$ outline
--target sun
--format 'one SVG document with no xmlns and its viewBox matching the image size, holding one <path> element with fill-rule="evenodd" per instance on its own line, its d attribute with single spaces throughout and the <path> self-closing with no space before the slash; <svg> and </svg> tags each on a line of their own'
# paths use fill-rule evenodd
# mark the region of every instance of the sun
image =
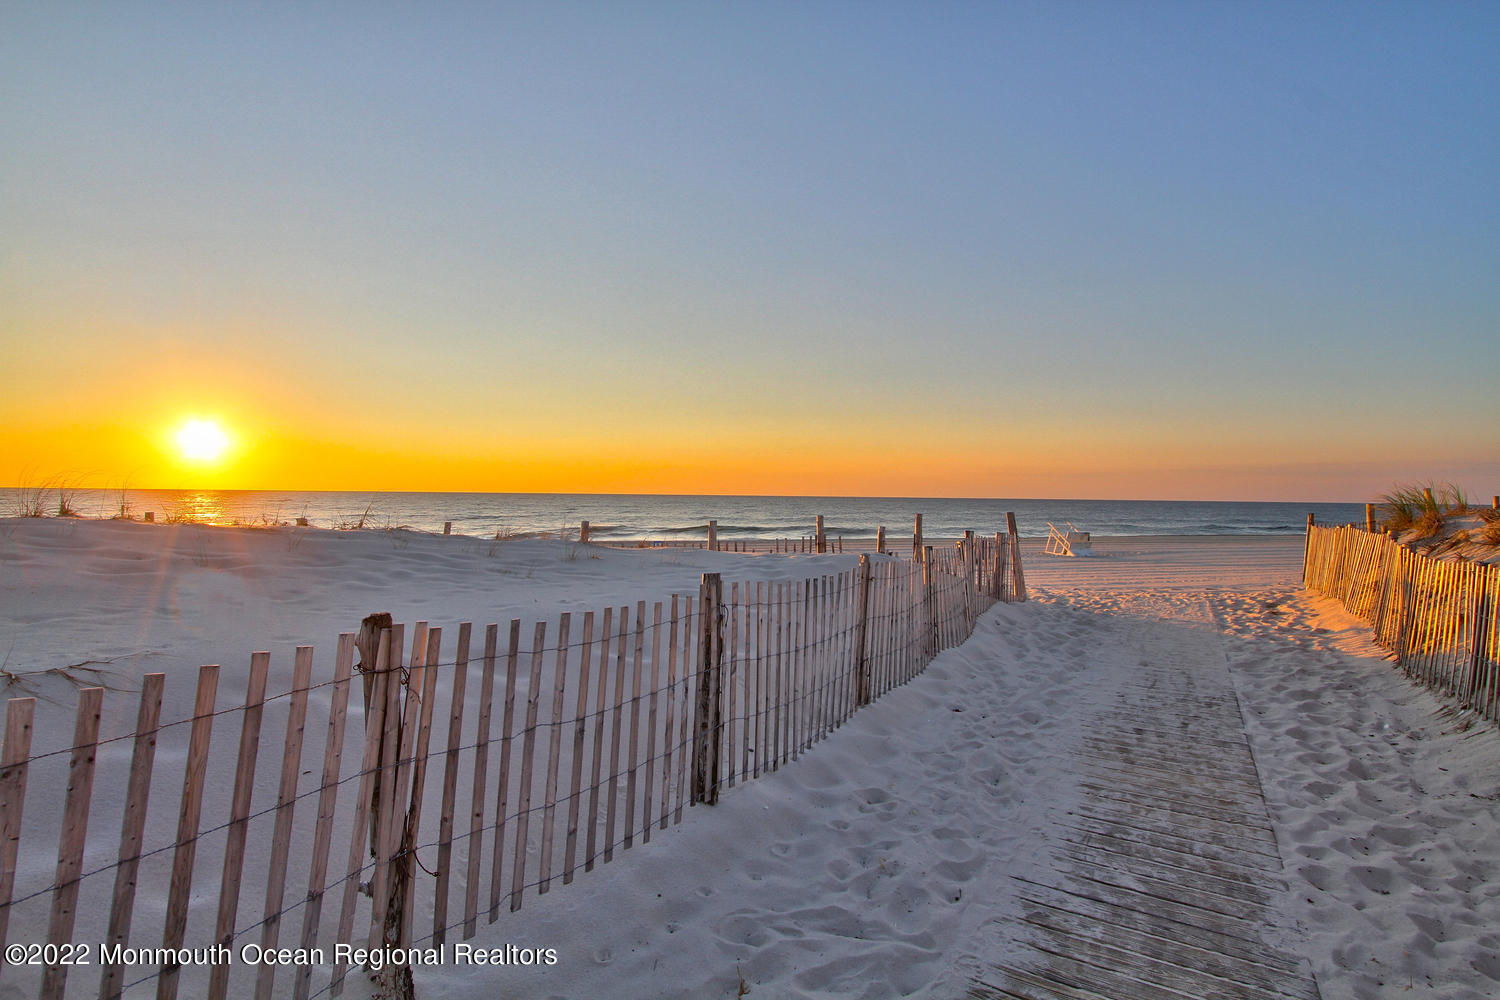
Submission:
<svg viewBox="0 0 1500 1000">
<path fill-rule="evenodd" d="M 175 440 L 178 451 L 182 458 L 196 464 L 207 464 L 216 462 L 223 458 L 231 444 L 229 436 L 219 423 L 211 419 L 194 418 L 186 421 L 176 432 Z"/>
</svg>

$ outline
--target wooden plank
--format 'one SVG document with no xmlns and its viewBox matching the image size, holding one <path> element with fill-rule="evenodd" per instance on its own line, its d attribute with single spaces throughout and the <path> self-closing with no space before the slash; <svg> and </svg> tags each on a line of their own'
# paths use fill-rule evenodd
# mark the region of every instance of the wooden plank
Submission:
<svg viewBox="0 0 1500 1000">
<path fill-rule="evenodd" d="M 597 836 L 599 825 L 599 800 L 602 784 L 602 760 L 607 728 L 608 688 L 608 672 L 614 610 L 608 607 L 603 612 L 599 655 L 596 706 L 594 716 L 593 758 L 591 775 L 589 815 L 585 854 L 585 871 L 592 871 L 598 857 L 597 846 Z"/>
<path fill-rule="evenodd" d="M 295 649 L 292 685 L 283 745 L 283 755 L 268 868 L 260 946 L 268 950 L 276 949 L 279 936 L 297 791 L 299 781 L 308 696 L 313 662 L 313 647 L 301 645 Z M 275 963 L 265 962 L 257 970 L 255 993 L 257 1000 L 270 1000 L 276 969 Z"/>
<path fill-rule="evenodd" d="M 120 845 L 109 922 L 105 940 L 108 945 L 122 947 L 128 945 L 154 760 L 164 683 L 164 673 L 151 673 L 144 675 L 136 725 L 131 765 L 122 820 Z M 100 998 L 118 997 L 123 986 L 123 965 L 101 961 Z M 8 892 L 0 891 L 0 907 L 10 898 Z M 0 800 L 0 813 L 5 812 L 5 804 Z M 0 941 L 4 941 L 3 926 L 0 926 Z"/>
<path fill-rule="evenodd" d="M 430 737 L 435 713 L 436 683 L 441 667 L 441 629 L 433 628 L 428 631 L 426 654 L 420 666 L 420 685 L 419 719 L 413 749 L 410 755 L 412 773 L 409 797 L 401 800 L 399 809 L 402 831 L 398 857 L 392 861 L 398 863 L 405 882 L 402 917 L 398 945 L 404 949 L 411 946 L 415 917 L 416 892 L 414 867 L 418 846 L 421 842 L 420 831 L 425 801 L 425 779 L 430 761 Z M 418 672 L 414 667 L 411 684 L 416 685 Z M 406 782 L 399 782 L 401 789 L 406 787 Z"/>
<path fill-rule="evenodd" d="M 1229 932 L 1204 921 L 1206 914 L 1184 908 L 1171 913 L 1150 905 L 1146 897 L 1131 898 L 1122 894 L 1103 900 L 1069 889 L 1026 882 L 1017 896 L 1024 905 L 1043 906 L 1094 922 L 1102 934 L 1106 928 L 1119 927 L 1148 933 L 1167 940 L 1215 952 L 1220 955 L 1246 960 L 1289 975 L 1299 974 L 1302 960 L 1287 952 L 1271 948 L 1238 922 L 1231 922 Z"/>
<path fill-rule="evenodd" d="M 766 589 L 764 581 L 755 581 L 752 618 L 754 639 L 753 684 L 754 713 L 753 718 L 753 744 L 751 755 L 751 778 L 758 778 L 762 772 L 768 744 L 766 701 L 766 604 Z"/>
<path fill-rule="evenodd" d="M 797 581 L 792 584 L 791 616 L 792 614 L 790 716 L 792 760 L 800 759 L 805 733 L 804 709 L 806 688 L 806 634 L 808 591 L 807 581 Z"/>
<path fill-rule="evenodd" d="M 495 817 L 488 922 L 492 924 L 498 919 L 502 884 L 505 833 L 509 800 L 508 796 L 511 764 L 519 639 L 521 623 L 518 618 L 510 622 L 506 665 L 505 698 L 503 710 L 501 747 Z"/>
<path fill-rule="evenodd" d="M 858 572 L 858 583 L 855 597 L 857 610 L 854 643 L 855 695 L 854 700 L 856 706 L 868 705 L 871 700 L 871 667 L 867 649 L 870 628 L 871 562 L 867 555 L 861 555 Z"/>
<path fill-rule="evenodd" d="M 359 784 L 352 821 L 354 825 L 350 844 L 336 941 L 352 942 L 356 897 L 361 888 L 360 876 L 364 867 L 366 827 L 372 820 L 369 806 L 376 790 L 386 727 L 385 716 L 389 688 L 396 683 L 397 668 L 391 666 L 392 650 L 398 648 L 394 629 L 382 629 L 379 635 L 373 677 L 367 677 L 371 685 L 364 721 L 364 745 Z M 331 984 L 331 992 L 337 996 L 342 991 L 346 965 L 336 961 Z"/>
<path fill-rule="evenodd" d="M 582 792 L 582 775 L 588 714 L 588 701 L 595 614 L 591 611 L 584 614 L 579 679 L 575 710 L 574 740 L 571 767 L 571 793 L 569 797 L 563 877 L 564 886 L 572 882 L 576 864 L 577 838 Z"/>
<path fill-rule="evenodd" d="M 628 745 L 628 762 L 623 840 L 623 847 L 628 850 L 633 846 L 634 838 L 638 784 L 643 661 L 646 603 L 641 601 L 636 605 Z"/>
<path fill-rule="evenodd" d="M 3 748 L 0 752 L 0 945 L 7 943 L 8 926 L 18 858 L 31 743 L 34 724 L 35 698 L 13 698 L 7 702 L 6 723 Z M 0 977 L 9 963 L 0 960 Z"/>
<path fill-rule="evenodd" d="M 677 654 L 679 623 L 678 597 L 674 594 L 670 599 L 667 665 L 667 671 L 662 774 L 662 806 L 658 828 L 664 831 L 667 827 L 672 798 L 672 770 L 674 743 L 674 711 L 677 698 Z"/>
<path fill-rule="evenodd" d="M 649 712 L 647 722 L 647 743 L 644 764 L 644 790 L 642 834 L 643 842 L 650 843 L 653 820 L 653 785 L 655 773 L 656 745 L 658 718 L 658 701 L 661 667 L 661 649 L 663 610 L 662 602 L 657 601 L 653 608 Z"/>
<path fill-rule="evenodd" d="M 736 781 L 735 752 L 736 713 L 738 707 L 736 695 L 738 687 L 739 636 L 741 619 L 740 602 L 740 584 L 732 581 L 727 607 L 728 623 L 728 655 L 724 665 L 722 680 L 726 705 L 723 747 L 727 787 L 733 787 Z"/>
<path fill-rule="evenodd" d="M 538 889 L 538 895 L 549 891 L 552 872 L 554 829 L 563 722 L 571 618 L 570 613 L 565 612 L 560 615 L 554 672 L 553 698 L 549 717 L 550 731 L 547 772 L 544 801 Z"/>
<path fill-rule="evenodd" d="M 692 650 L 697 649 L 693 596 L 687 596 L 684 605 L 685 626 L 682 630 L 682 699 L 679 708 L 679 765 L 677 770 L 674 824 L 682 821 L 687 776 L 692 767 L 689 754 L 689 737 L 692 714 L 692 686 L 696 674 Z"/>
<path fill-rule="evenodd" d="M 774 721 L 776 731 L 773 746 L 775 753 L 773 771 L 789 760 L 791 736 L 791 681 L 789 611 L 790 604 L 789 583 L 780 581 L 775 584 L 776 595 L 774 605 L 776 620 Z"/>
<path fill-rule="evenodd" d="M 331 690 L 328 727 L 312 852 L 309 864 L 308 885 L 299 946 L 305 953 L 315 948 L 326 887 L 326 876 L 339 788 L 348 699 L 353 669 L 355 638 L 354 633 L 344 633 L 339 636 L 335 659 L 334 681 Z M 297 966 L 293 981 L 293 1000 L 307 1000 L 312 972 L 311 963 Z M 358 831 L 352 841 L 357 846 L 362 840 L 364 831 Z M 361 800 L 356 799 L 356 813 L 362 813 Z"/>
<path fill-rule="evenodd" d="M 466 873 L 463 935 L 465 939 L 472 938 L 477 931 L 478 899 L 485 805 L 495 666 L 498 653 L 498 623 L 486 626 L 485 645 L 482 663 L 476 741 L 472 781 L 470 822 Z"/>
<path fill-rule="evenodd" d="M 811 621 L 812 632 L 811 651 L 812 714 L 808 740 L 809 749 L 825 737 L 828 728 L 829 698 L 831 691 L 831 637 L 827 615 L 830 579 L 827 575 L 815 579 L 812 602 Z"/>
<path fill-rule="evenodd" d="M 241 736 L 222 873 L 213 944 L 227 948 L 232 944 L 237 915 L 250 810 L 258 752 L 260 724 L 262 720 L 269 659 L 269 652 L 253 652 L 242 718 Z M 226 994 L 230 965 L 222 962 L 210 968 L 208 995 L 216 1000 Z"/>
<path fill-rule="evenodd" d="M 103 693 L 103 687 L 90 687 L 79 690 L 62 823 L 47 940 L 51 945 L 65 945 L 71 943 L 75 920 L 91 800 Z M 45 965 L 39 996 L 46 998 L 62 997 L 70 965 L 59 963 Z"/>
<path fill-rule="evenodd" d="M 465 705 L 472 623 L 462 622 L 459 627 L 450 697 L 449 719 L 440 815 L 439 838 L 433 908 L 433 945 L 441 948 L 446 938 L 448 902 L 450 888 L 459 763 Z"/>
<path fill-rule="evenodd" d="M 739 678 L 741 712 L 740 727 L 740 760 L 739 773 L 741 781 L 750 780 L 751 758 L 756 742 L 754 728 L 757 718 L 753 703 L 754 644 L 753 625 L 755 609 L 751 583 L 747 580 L 740 589 L 741 609 L 739 617 L 742 634 L 742 645 L 736 668 Z"/>
<path fill-rule="evenodd" d="M 627 642 L 630 614 L 628 605 L 619 607 L 616 641 L 614 682 L 613 687 L 613 705 L 611 711 L 609 773 L 605 809 L 605 840 L 602 852 L 602 859 L 606 864 L 613 860 L 619 788 L 625 681 L 628 656 Z"/>
<path fill-rule="evenodd" d="M 515 912 L 521 908 L 525 885 L 525 864 L 533 787 L 533 770 L 537 724 L 546 629 L 546 621 L 537 621 L 534 630 L 520 774 L 520 787 L 510 899 L 510 911 Z"/>
</svg>

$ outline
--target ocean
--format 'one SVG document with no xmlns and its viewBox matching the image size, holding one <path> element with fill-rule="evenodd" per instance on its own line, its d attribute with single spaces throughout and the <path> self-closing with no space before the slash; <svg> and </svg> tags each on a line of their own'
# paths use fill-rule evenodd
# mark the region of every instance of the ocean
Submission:
<svg viewBox="0 0 1500 1000">
<path fill-rule="evenodd" d="M 1063 528 L 1065 521 L 1097 536 L 1183 535 L 1281 535 L 1302 533 L 1309 512 L 1321 523 L 1363 523 L 1362 503 L 1239 502 L 970 498 L 918 498 L 359 492 L 132 490 L 76 490 L 69 493 L 69 506 L 85 517 L 111 517 L 123 510 L 136 519 L 151 511 L 157 520 L 189 520 L 217 524 L 266 525 L 307 520 L 313 527 L 440 530 L 447 521 L 459 535 L 520 537 L 573 532 L 587 519 L 597 541 L 702 538 L 711 519 L 717 520 L 721 540 L 764 540 L 811 535 L 816 515 L 823 514 L 828 536 L 869 540 L 881 524 L 892 537 L 911 536 L 914 515 L 922 513 L 924 536 L 935 539 L 957 538 L 970 529 L 986 534 L 1005 530 L 1007 512 L 1014 512 L 1022 536 L 1046 536 L 1048 521 Z M 15 515 L 34 498 L 35 491 L 0 489 L 0 515 Z M 51 488 L 40 499 L 48 513 L 56 513 L 59 495 Z"/>
</svg>

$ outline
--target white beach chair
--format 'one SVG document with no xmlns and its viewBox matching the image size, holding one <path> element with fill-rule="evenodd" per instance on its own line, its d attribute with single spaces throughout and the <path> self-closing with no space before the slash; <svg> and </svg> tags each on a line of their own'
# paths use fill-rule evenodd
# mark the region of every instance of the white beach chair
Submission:
<svg viewBox="0 0 1500 1000">
<path fill-rule="evenodd" d="M 1048 521 L 1049 535 L 1043 554 L 1066 556 L 1093 556 L 1090 533 L 1078 529 L 1071 522 L 1067 522 L 1067 531 L 1061 530 Z"/>
</svg>

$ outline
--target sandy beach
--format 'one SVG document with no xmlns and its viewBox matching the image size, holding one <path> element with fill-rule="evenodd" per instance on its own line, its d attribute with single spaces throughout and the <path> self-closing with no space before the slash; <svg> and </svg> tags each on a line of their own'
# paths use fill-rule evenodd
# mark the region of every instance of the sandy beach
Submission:
<svg viewBox="0 0 1500 1000">
<path fill-rule="evenodd" d="M 1314 978 L 1321 997 L 1486 997 L 1500 988 L 1500 736 L 1469 724 L 1399 675 L 1362 626 L 1329 601 L 1300 592 L 1301 538 L 1137 537 L 1095 540 L 1096 559 L 1047 558 L 1033 540 L 1024 545 L 1030 602 L 993 607 L 964 645 L 943 653 L 918 677 L 853 715 L 834 735 L 774 774 L 727 789 L 718 805 L 691 807 L 683 822 L 491 924 L 480 921 L 476 947 L 554 949 L 556 964 L 485 966 L 451 960 L 415 969 L 418 996 L 495 997 L 962 996 L 986 970 L 1026 961 L 1024 937 L 1011 932 L 1024 907 L 1020 885 L 1047 880 L 1074 808 L 1088 796 L 1080 754 L 1144 677 L 1187 678 L 1231 708 L 1222 733 L 1249 745 L 1284 887 L 1268 894 L 1267 942 Z M 0 638 L 6 696 L 38 699 L 34 756 L 68 747 L 76 688 L 105 685 L 104 739 L 129 731 L 142 674 L 167 674 L 164 721 L 191 716 L 192 674 L 201 663 L 223 664 L 220 707 L 235 703 L 253 650 L 271 652 L 269 691 L 287 690 L 294 646 L 318 647 L 316 677 L 328 673 L 335 638 L 373 610 L 440 625 L 531 620 L 695 591 L 703 571 L 735 580 L 787 580 L 846 569 L 857 557 L 607 549 L 549 540 L 501 542 L 403 532 L 211 528 L 60 519 L 0 520 Z M 32 766 L 9 942 L 44 941 L 67 759 L 59 754 Z M 109 865 L 117 841 L 129 743 L 102 748 L 86 870 Z M 136 931 L 143 941 L 158 933 L 166 884 L 157 868 L 140 879 Z M 85 878 L 82 905 L 77 940 L 99 939 L 111 874 Z M 0 997 L 35 995 L 37 968 L 5 969 Z M 164 733 L 157 765 L 180 776 L 181 740 Z M 175 816 L 166 808 L 152 818 L 146 844 L 170 843 Z M 258 775 L 255 801 L 276 801 L 274 764 Z M 96 975 L 74 974 L 68 995 L 94 995 Z M 253 972 L 233 969 L 231 995 L 251 995 Z M 237 927 L 258 921 L 258 900 L 244 899 Z M 199 871 L 216 874 L 213 844 L 205 842 Z M 309 746 L 325 724 L 314 698 Z M 327 986 L 329 969 L 315 970 L 313 994 Z M 270 711 L 267 740 L 281 739 Z M 126 996 L 151 994 L 150 979 Z"/>
</svg>

